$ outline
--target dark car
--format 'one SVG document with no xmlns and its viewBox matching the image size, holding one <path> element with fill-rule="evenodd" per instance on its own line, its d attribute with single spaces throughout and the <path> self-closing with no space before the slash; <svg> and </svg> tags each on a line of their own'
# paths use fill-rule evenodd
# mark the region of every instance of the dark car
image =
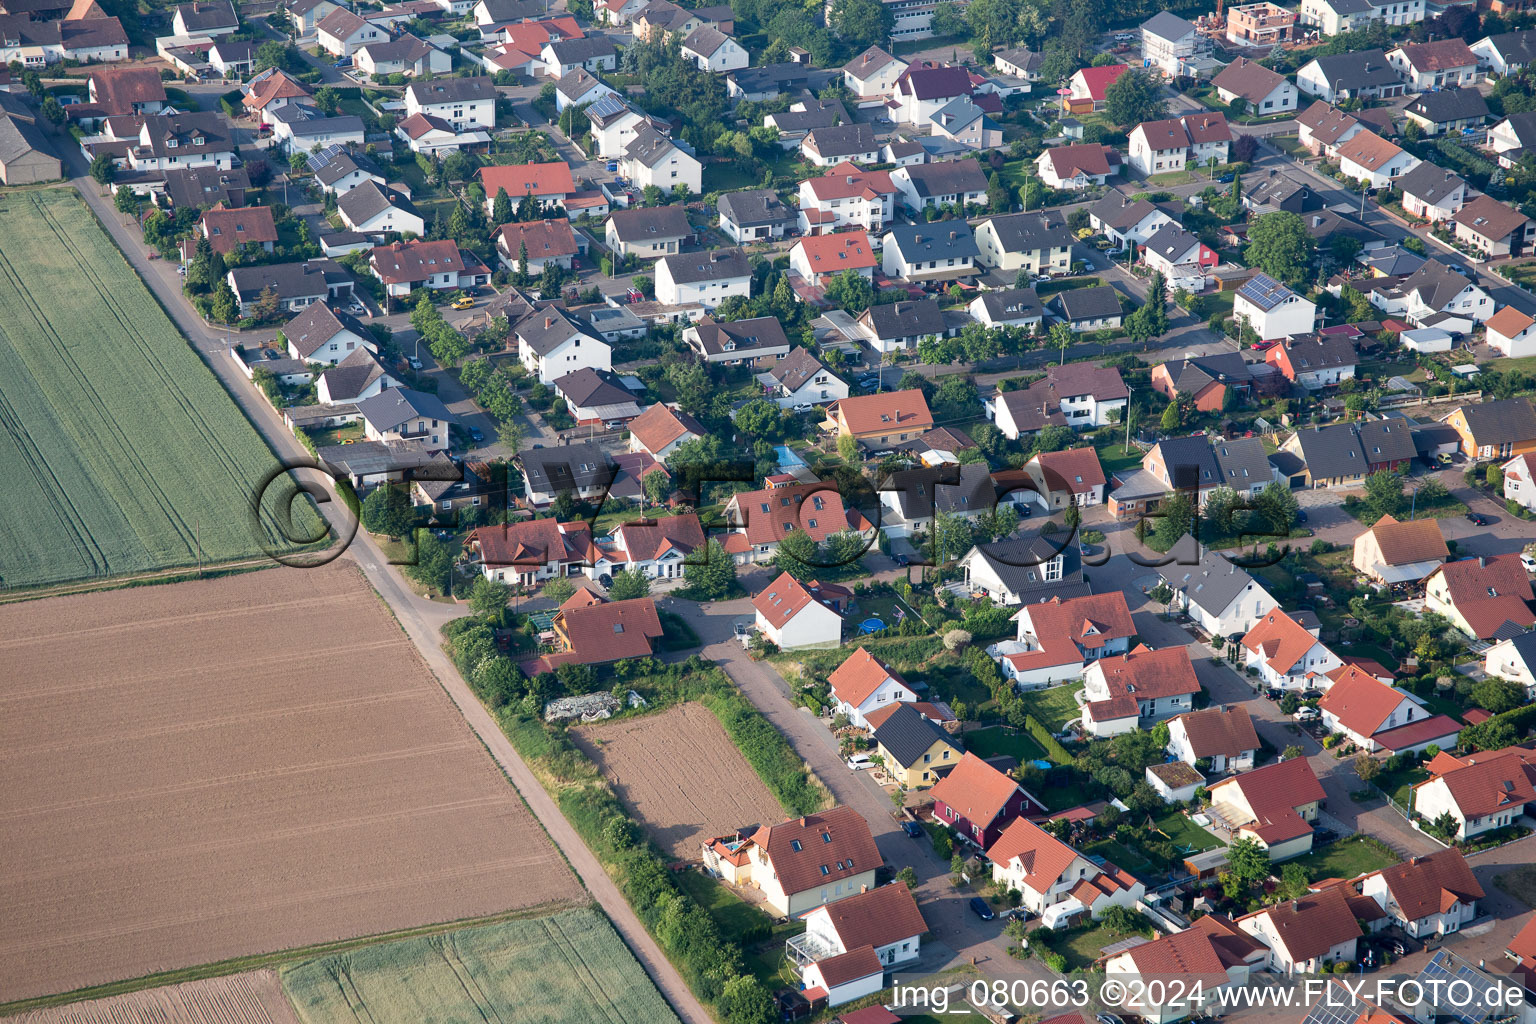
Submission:
<svg viewBox="0 0 1536 1024">
<path fill-rule="evenodd" d="M 1468 520 L 1476 525 L 1482 526 L 1489 525 L 1493 520 L 1489 517 L 1479 512 L 1471 511 L 1466 514 L 1467 521 Z"/>
<path fill-rule="evenodd" d="M 1216 181 L 1221 184 L 1231 184 L 1235 179 L 1235 175 L 1231 173 L 1228 173 L 1221 176 Z"/>
<path fill-rule="evenodd" d="M 1297 523 L 1306 523 L 1308 520 L 1307 512 L 1303 509 L 1299 509 L 1297 515 Z"/>
<path fill-rule="evenodd" d="M 904 821 L 902 824 L 902 829 L 907 836 L 914 839 L 923 837 L 924 831 L 919 823 L 914 821 Z"/>
<path fill-rule="evenodd" d="M 898 566 L 905 567 L 909 564 L 909 560 L 907 556 L 902 554 L 898 554 L 894 556 L 894 560 Z"/>
<path fill-rule="evenodd" d="M 1033 507 L 1031 503 L 1025 502 L 1015 502 L 1014 506 L 1021 518 L 1027 518 L 1032 515 Z"/>
<path fill-rule="evenodd" d="M 485 438 L 484 432 L 477 428 L 471 427 L 468 432 L 471 439 L 476 443 L 480 443 L 484 442 Z"/>
<path fill-rule="evenodd" d="M 1271 688 L 1266 691 L 1265 695 L 1268 700 L 1277 701 L 1283 697 L 1283 690 L 1276 688 Z"/>
<path fill-rule="evenodd" d="M 984 898 L 978 896 L 972 897 L 969 901 L 969 906 L 972 911 L 984 921 L 990 921 L 994 919 L 995 915 L 992 908 Z"/>
<path fill-rule="evenodd" d="M 1373 969 L 1379 965 L 1379 954 L 1375 947 L 1362 944 L 1358 959 L 1358 964 L 1362 967 L 1368 969 Z"/>
</svg>

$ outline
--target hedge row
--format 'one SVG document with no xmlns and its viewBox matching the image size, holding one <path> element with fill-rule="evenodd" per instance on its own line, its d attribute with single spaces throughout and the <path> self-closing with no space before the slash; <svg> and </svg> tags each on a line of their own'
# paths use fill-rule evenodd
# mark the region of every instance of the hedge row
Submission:
<svg viewBox="0 0 1536 1024">
<path fill-rule="evenodd" d="M 803 761 L 779 731 L 743 696 L 735 690 L 719 688 L 705 694 L 701 701 L 719 720 L 732 740 L 791 818 L 813 813 L 823 806 L 826 794 L 811 775 Z"/>
<path fill-rule="evenodd" d="M 1025 721 L 1026 730 L 1042 747 L 1051 761 L 1059 765 L 1066 766 L 1074 763 L 1074 758 L 1049 730 L 1032 715 L 1027 715 Z"/>
</svg>

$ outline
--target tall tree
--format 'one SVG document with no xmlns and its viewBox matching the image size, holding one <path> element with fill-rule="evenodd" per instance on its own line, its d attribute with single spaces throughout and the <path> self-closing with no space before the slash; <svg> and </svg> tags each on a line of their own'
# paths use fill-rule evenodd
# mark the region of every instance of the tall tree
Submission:
<svg viewBox="0 0 1536 1024">
<path fill-rule="evenodd" d="M 684 570 L 685 579 L 689 590 L 694 597 L 703 599 L 716 600 L 727 597 L 734 589 L 736 578 L 736 567 L 733 557 L 727 553 L 719 541 L 711 538 L 705 550 L 693 556 L 701 560 L 686 564 Z"/>
<path fill-rule="evenodd" d="M 828 24 L 832 31 L 854 48 L 859 49 L 883 42 L 889 37 L 893 18 L 886 5 L 877 0 L 832 0 Z"/>
<path fill-rule="evenodd" d="M 1289 285 L 1301 284 L 1308 276 L 1312 240 L 1302 218 L 1297 214 L 1285 211 L 1276 211 L 1255 217 L 1250 226 L 1248 237 L 1249 241 L 1244 253 L 1246 263 Z"/>
<path fill-rule="evenodd" d="M 1125 127 L 1131 127 L 1146 121 L 1159 119 L 1166 116 L 1167 108 L 1161 89 L 1146 72 L 1136 69 L 1124 71 L 1105 91 L 1105 114 L 1112 123 Z"/>
</svg>

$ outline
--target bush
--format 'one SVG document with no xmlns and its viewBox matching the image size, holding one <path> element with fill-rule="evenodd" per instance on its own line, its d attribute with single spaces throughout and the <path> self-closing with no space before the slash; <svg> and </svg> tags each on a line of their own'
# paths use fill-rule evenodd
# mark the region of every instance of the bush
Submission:
<svg viewBox="0 0 1536 1024">
<path fill-rule="evenodd" d="M 721 689 L 704 695 L 701 702 L 718 717 L 733 741 L 786 811 L 793 816 L 813 813 L 823 805 L 823 792 L 813 781 L 805 765 L 778 730 L 738 691 Z"/>
</svg>

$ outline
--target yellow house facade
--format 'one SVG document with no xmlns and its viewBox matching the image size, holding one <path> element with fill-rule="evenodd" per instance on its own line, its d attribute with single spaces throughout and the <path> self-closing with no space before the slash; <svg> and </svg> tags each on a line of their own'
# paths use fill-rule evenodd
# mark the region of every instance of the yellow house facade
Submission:
<svg viewBox="0 0 1536 1024">
<path fill-rule="evenodd" d="M 877 752 L 885 769 L 897 783 L 908 789 L 921 789 L 931 787 L 951 768 L 959 763 L 963 753 L 954 739 L 941 727 L 920 713 L 911 704 L 898 704 L 875 725 L 874 734 Z"/>
</svg>

